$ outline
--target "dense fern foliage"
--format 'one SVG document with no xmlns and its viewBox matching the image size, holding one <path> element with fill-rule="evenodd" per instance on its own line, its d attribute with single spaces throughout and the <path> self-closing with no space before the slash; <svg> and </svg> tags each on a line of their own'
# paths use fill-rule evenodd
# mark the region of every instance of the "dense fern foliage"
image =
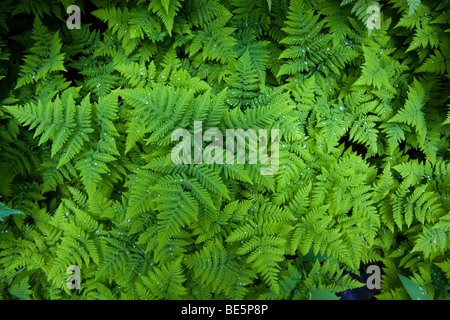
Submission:
<svg viewBox="0 0 450 320">
<path fill-rule="evenodd" d="M 377 299 L 415 299 L 412 288 L 417 285 L 428 299 L 449 298 L 450 274 L 450 81 L 450 1 L 390 0 L 382 3 L 370 0 L 228 0 L 131 0 L 127 1 L 3 0 L 0 15 L 0 299 L 331 299 L 339 292 L 364 286 L 343 270 L 357 274 L 373 263 L 381 267 L 381 286 Z M 172 162 L 172 151 L 178 142 L 172 140 L 172 132 L 181 128 L 194 135 L 200 122 L 205 130 L 252 129 L 279 130 L 279 169 L 273 174 L 262 174 L 265 163 L 202 161 Z M 66 9 L 73 3 L 81 7 L 81 29 L 68 29 Z M 81 271 L 80 289 L 71 290 L 66 284 L 68 266 L 77 264 Z M 368 28 L 371 4 L 380 7 L 380 28 Z M 192 142 L 193 150 L 208 148 L 209 139 Z"/>
</svg>

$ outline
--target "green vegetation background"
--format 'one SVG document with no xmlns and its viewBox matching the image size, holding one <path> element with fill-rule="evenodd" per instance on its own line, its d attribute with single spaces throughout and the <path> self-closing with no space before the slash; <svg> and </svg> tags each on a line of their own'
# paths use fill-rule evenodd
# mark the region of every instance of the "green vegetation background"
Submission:
<svg viewBox="0 0 450 320">
<path fill-rule="evenodd" d="M 449 297 L 450 269 L 449 246 L 450 212 L 449 155 L 450 113 L 449 51 L 450 1 L 391 0 L 382 3 L 366 0 L 327 1 L 215 0 L 91 1 L 3 0 L 0 11 L 0 299 L 333 299 L 336 293 L 364 285 L 342 273 L 346 270 L 357 273 L 373 263 L 381 267 L 382 278 L 376 299 L 444 299 Z M 280 129 L 280 168 L 274 176 L 261 176 L 259 164 L 174 165 L 170 157 L 172 148 L 171 133 L 181 127 L 193 132 L 193 121 L 202 121 L 204 129 Z M 68 265 L 78 265 L 81 270 L 81 289 L 71 291 L 66 285 Z M 66 8 L 75 3 L 81 8 L 81 29 L 68 29 Z M 369 5 L 379 5 L 382 28 L 368 30 Z"/>
</svg>

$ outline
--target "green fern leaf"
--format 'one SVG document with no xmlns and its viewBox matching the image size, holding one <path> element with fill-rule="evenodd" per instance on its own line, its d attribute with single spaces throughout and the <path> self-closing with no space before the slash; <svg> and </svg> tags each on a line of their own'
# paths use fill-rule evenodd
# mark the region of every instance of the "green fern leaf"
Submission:
<svg viewBox="0 0 450 320">
<path fill-rule="evenodd" d="M 392 118 L 387 122 L 398 122 L 407 124 L 415 127 L 421 141 L 424 141 L 425 137 L 427 133 L 427 128 L 424 116 L 422 109 L 425 104 L 425 93 L 423 88 L 421 84 L 416 79 L 408 92 L 408 98 L 403 109 L 402 109 Z"/>
</svg>

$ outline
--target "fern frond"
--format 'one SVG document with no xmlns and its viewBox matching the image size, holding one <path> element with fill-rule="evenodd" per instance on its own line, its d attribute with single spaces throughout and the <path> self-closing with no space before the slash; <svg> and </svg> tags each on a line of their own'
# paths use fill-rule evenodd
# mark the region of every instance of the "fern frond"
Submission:
<svg viewBox="0 0 450 320">
<path fill-rule="evenodd" d="M 174 23 L 174 19 L 177 13 L 182 5 L 179 0 L 156 0 L 158 1 L 153 1 L 149 4 L 148 9 L 153 11 L 155 13 L 161 18 L 165 25 L 169 35 L 172 35 L 172 31 Z"/>
<path fill-rule="evenodd" d="M 148 276 L 143 276 L 142 278 L 143 284 L 150 292 L 153 296 L 159 299 L 179 299 L 185 295 L 187 291 L 183 284 L 186 280 L 182 273 L 181 258 L 174 261 L 164 264 L 160 267 L 155 267 L 148 272 Z"/>
<path fill-rule="evenodd" d="M 75 107 L 75 102 L 70 94 L 55 99 L 54 102 L 49 102 L 44 106 L 42 102 L 25 104 L 25 106 L 9 106 L 9 110 L 18 120 L 23 126 L 30 126 L 30 129 L 35 129 L 35 137 L 41 135 L 39 145 L 43 144 L 49 140 L 53 140 L 52 147 L 52 157 L 59 153 L 59 159 L 58 168 L 64 165 L 74 158 L 81 150 L 85 142 L 89 141 L 89 133 L 93 132 L 90 122 L 91 112 L 91 105 L 89 99 L 89 95 L 84 98 L 78 108 Z"/>
</svg>

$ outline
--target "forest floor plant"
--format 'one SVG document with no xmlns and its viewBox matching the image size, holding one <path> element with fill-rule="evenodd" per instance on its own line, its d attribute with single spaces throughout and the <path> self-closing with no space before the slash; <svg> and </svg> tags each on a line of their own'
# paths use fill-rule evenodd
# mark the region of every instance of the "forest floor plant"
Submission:
<svg viewBox="0 0 450 320">
<path fill-rule="evenodd" d="M 381 267 L 381 281 L 375 299 L 448 299 L 450 283 L 450 164 L 449 160 L 450 112 L 450 1 L 418 0 L 392 0 L 381 2 L 369 0 L 151 0 L 2 0 L 0 12 L 0 299 L 337 299 L 366 284 L 356 277 L 373 265 Z M 231 152 L 235 159 L 227 159 L 227 148 L 208 148 L 229 130 L 241 130 L 247 134 L 265 132 L 266 156 L 275 155 L 277 169 L 263 175 L 269 162 L 250 159 L 254 148 L 241 136 L 242 153 Z M 182 143 L 193 151 L 174 162 L 180 130 L 194 136 Z M 81 276 L 76 286 L 67 283 L 69 268 Z M 196 150 L 205 150 L 208 161 L 196 161 Z M 199 121 L 205 134 L 210 134 L 195 140 Z M 78 7 L 80 19 L 69 15 Z"/>
</svg>

